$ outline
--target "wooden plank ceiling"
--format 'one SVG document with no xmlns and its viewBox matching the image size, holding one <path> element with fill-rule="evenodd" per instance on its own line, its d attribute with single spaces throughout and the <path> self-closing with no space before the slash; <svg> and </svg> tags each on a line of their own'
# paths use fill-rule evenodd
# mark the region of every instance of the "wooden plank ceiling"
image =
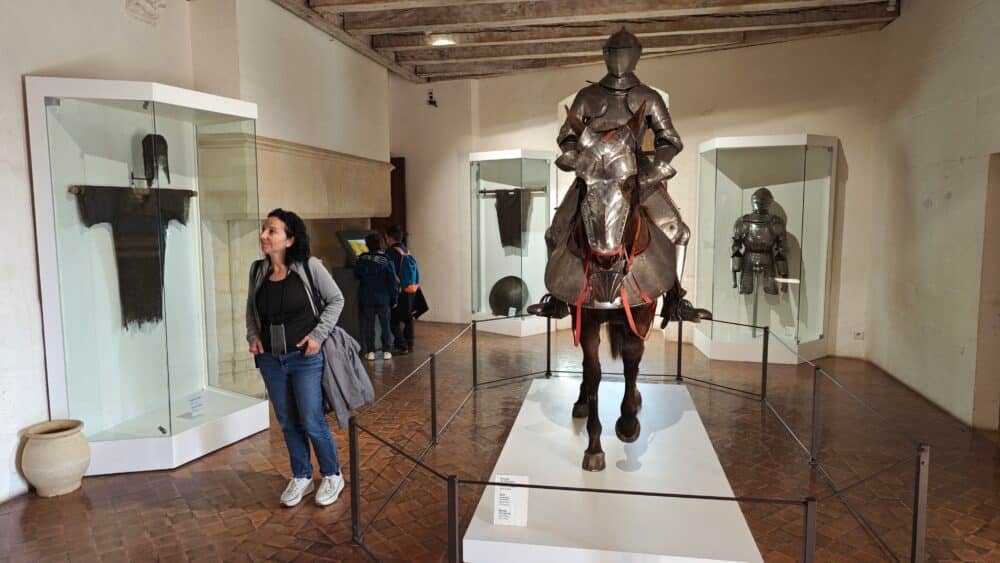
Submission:
<svg viewBox="0 0 1000 563">
<path fill-rule="evenodd" d="M 644 48 L 643 58 L 679 55 L 882 29 L 899 15 L 898 0 L 547 0 L 525 1 L 497 0 L 272 0 L 307 22 L 399 75 L 416 82 L 473 78 L 600 62 L 602 45 L 606 37 L 623 26 L 640 37 Z"/>
</svg>

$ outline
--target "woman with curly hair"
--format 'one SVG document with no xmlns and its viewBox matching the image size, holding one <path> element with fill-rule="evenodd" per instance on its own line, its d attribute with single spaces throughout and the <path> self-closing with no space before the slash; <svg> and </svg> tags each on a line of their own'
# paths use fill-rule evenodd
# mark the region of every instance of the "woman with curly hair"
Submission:
<svg viewBox="0 0 1000 563">
<path fill-rule="evenodd" d="M 280 498 L 281 505 L 292 507 L 315 490 L 315 504 L 326 506 L 336 501 L 344 487 L 335 442 L 324 414 L 322 383 L 324 367 L 323 342 L 334 328 L 343 308 L 344 300 L 342 293 L 320 260 L 310 255 L 309 238 L 304 222 L 295 213 L 278 208 L 269 213 L 259 236 L 260 248 L 266 256 L 251 265 L 246 319 L 249 348 L 263 377 L 270 401 L 283 432 L 290 459 L 292 478 Z M 322 478 L 317 490 L 313 480 L 310 444 L 318 462 Z"/>
</svg>

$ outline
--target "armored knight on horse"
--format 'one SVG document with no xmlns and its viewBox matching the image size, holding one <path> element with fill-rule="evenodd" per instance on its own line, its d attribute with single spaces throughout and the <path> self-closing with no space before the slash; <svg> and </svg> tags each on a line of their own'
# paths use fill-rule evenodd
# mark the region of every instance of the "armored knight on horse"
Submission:
<svg viewBox="0 0 1000 563">
<path fill-rule="evenodd" d="M 683 298 L 685 292 L 679 287 L 690 232 L 666 190 L 666 180 L 677 174 L 669 162 L 684 148 L 662 97 L 654 89 L 642 84 L 633 72 L 641 53 L 641 45 L 635 36 L 623 29 L 610 37 L 603 48 L 608 74 L 597 83 L 586 86 L 575 96 L 557 139 L 562 152 L 555 164 L 562 170 L 575 172 L 576 178 L 556 212 L 546 235 L 549 257 L 544 278 L 550 294 L 528 311 L 553 318 L 573 314 L 574 341 L 583 345 L 584 371 L 579 398 L 573 408 L 573 417 L 587 417 L 589 440 L 582 467 L 595 472 L 605 468 L 597 401 L 601 372 L 598 354 L 601 324 L 608 324 L 613 357 L 623 358 L 626 389 L 615 433 L 624 442 L 634 442 L 641 432 L 637 415 L 642 400 L 636 385 L 639 364 L 655 313 L 656 298 L 663 295 L 662 327 L 670 320 L 698 320 L 712 316 L 707 310 L 695 308 Z M 641 142 L 648 129 L 653 132 L 654 150 L 652 160 L 642 153 Z"/>
</svg>

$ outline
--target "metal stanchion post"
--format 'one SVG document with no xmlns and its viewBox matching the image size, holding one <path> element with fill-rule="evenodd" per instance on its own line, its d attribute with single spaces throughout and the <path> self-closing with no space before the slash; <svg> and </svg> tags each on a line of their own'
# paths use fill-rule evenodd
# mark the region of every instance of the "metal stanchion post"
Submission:
<svg viewBox="0 0 1000 563">
<path fill-rule="evenodd" d="M 545 377 L 549 379 L 552 375 L 551 366 L 551 350 L 552 340 L 551 317 L 546 317 L 546 368 Z"/>
<path fill-rule="evenodd" d="M 683 320 L 679 320 L 677 326 L 677 348 L 676 371 L 676 382 L 682 382 L 682 356 L 683 334 Z"/>
<path fill-rule="evenodd" d="M 360 486 L 360 461 L 357 424 L 354 416 L 349 417 L 349 453 L 350 475 L 351 480 L 350 484 L 352 531 L 352 540 L 358 544 L 362 544 L 361 527 Z"/>
<path fill-rule="evenodd" d="M 811 496 L 806 499 L 803 529 L 803 551 L 802 560 L 806 563 L 813 563 L 815 560 L 816 540 L 817 518 L 817 500 Z"/>
<path fill-rule="evenodd" d="M 769 326 L 763 329 L 762 355 L 761 378 L 761 401 L 765 401 L 767 392 L 768 359 L 769 345 L 770 330 Z"/>
<path fill-rule="evenodd" d="M 910 562 L 921 563 L 926 560 L 925 542 L 926 530 L 926 523 L 927 491 L 929 472 L 929 446 L 925 444 L 920 444 L 917 451 L 916 462 L 915 487 L 913 510 L 913 521 Z"/>
<path fill-rule="evenodd" d="M 456 476 L 452 475 L 448 477 L 448 559 L 450 563 L 460 563 L 462 560 L 461 540 L 459 536 L 459 528 L 460 510 L 458 494 L 459 479 Z"/>
<path fill-rule="evenodd" d="M 473 320 L 472 323 L 472 369 L 473 389 L 478 388 L 478 344 L 477 325 L 477 321 Z"/>
<path fill-rule="evenodd" d="M 436 385 L 436 354 L 430 354 L 430 381 L 431 417 L 432 443 L 436 445 L 438 441 L 437 400 Z"/>
<path fill-rule="evenodd" d="M 820 367 L 814 367 L 813 372 L 812 420 L 811 421 L 811 438 L 809 456 L 809 464 L 816 464 L 818 460 L 819 446 L 819 424 L 820 420 L 819 411 L 819 399 Z"/>
</svg>

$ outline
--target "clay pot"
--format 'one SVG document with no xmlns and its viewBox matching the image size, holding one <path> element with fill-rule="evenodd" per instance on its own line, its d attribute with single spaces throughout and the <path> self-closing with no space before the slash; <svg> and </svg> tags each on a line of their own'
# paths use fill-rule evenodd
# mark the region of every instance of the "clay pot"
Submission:
<svg viewBox="0 0 1000 563">
<path fill-rule="evenodd" d="M 51 497 L 66 494 L 76 490 L 81 486 L 81 480 L 90 462 L 90 447 L 82 432 L 84 422 L 77 420 L 53 420 L 32 425 L 25 430 L 27 441 L 22 454 L 21 467 L 27 481 L 35 487 L 38 495 L 44 497 Z"/>
</svg>

